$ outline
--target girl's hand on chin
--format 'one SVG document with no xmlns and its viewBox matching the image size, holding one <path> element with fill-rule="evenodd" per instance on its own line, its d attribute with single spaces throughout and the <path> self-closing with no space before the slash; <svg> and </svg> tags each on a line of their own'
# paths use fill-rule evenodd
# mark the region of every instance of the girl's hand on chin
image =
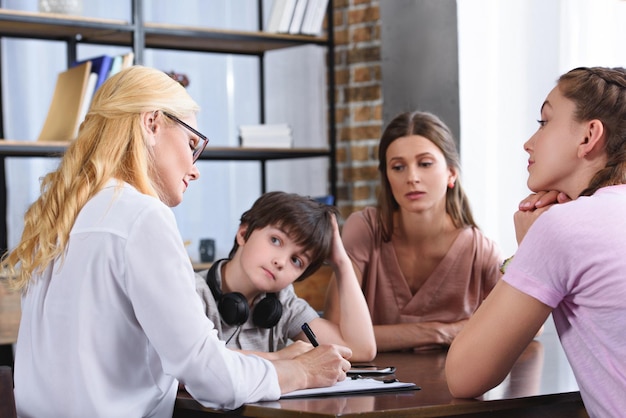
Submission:
<svg viewBox="0 0 626 418">
<path fill-rule="evenodd" d="M 541 191 L 536 193 L 532 193 L 520 202 L 519 207 L 519 211 L 532 211 L 550 206 L 554 204 L 567 202 L 571 200 L 565 193 L 554 190 L 552 191 Z"/>
</svg>

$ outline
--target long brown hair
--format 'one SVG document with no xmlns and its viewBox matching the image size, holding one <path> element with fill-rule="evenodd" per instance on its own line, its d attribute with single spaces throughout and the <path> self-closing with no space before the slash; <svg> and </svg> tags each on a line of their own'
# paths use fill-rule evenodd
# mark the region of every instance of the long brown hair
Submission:
<svg viewBox="0 0 626 418">
<path fill-rule="evenodd" d="M 588 196 L 593 194 L 600 188 L 613 185 L 626 184 L 626 69 L 619 67 L 614 68 L 596 67 L 579 67 L 568 72 L 560 77 L 558 81 L 558 88 L 564 96 L 575 103 L 576 108 L 574 118 L 578 121 L 587 121 L 597 119 L 602 122 L 605 132 L 605 148 L 608 159 L 604 168 L 597 172 L 581 195 Z"/>
<path fill-rule="evenodd" d="M 381 228 L 383 241 L 388 242 L 391 238 L 394 229 L 393 220 L 394 212 L 399 211 L 399 206 L 393 195 L 387 173 L 386 152 L 392 142 L 399 138 L 414 135 L 422 136 L 428 139 L 442 151 L 448 167 L 453 168 L 460 174 L 460 159 L 451 130 L 436 116 L 427 112 L 418 111 L 411 113 L 403 113 L 395 117 L 387 126 L 382 135 L 378 149 L 379 164 L 378 168 L 381 181 L 378 197 L 378 218 Z M 468 199 L 461 185 L 460 178 L 457 178 L 454 187 L 447 189 L 446 198 L 446 211 L 452 219 L 455 227 L 460 228 L 467 226 L 478 228 L 473 218 Z"/>
</svg>

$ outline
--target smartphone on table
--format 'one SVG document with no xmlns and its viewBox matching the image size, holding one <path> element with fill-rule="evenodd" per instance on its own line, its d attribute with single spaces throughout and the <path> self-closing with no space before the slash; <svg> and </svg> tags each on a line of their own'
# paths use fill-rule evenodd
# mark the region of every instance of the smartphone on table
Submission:
<svg viewBox="0 0 626 418">
<path fill-rule="evenodd" d="M 393 374 L 396 369 L 394 366 L 382 366 L 367 364 L 353 364 L 350 370 L 346 373 L 349 375 L 378 375 Z"/>
</svg>

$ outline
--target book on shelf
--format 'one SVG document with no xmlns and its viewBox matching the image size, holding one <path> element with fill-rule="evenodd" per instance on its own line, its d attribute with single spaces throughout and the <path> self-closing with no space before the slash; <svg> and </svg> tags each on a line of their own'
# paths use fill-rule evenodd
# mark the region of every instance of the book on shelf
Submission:
<svg viewBox="0 0 626 418">
<path fill-rule="evenodd" d="M 316 201 L 327 205 L 331 205 L 331 206 L 335 204 L 335 201 L 334 196 L 330 195 L 325 195 L 323 196 L 319 196 L 312 198 Z"/>
<path fill-rule="evenodd" d="M 84 120 L 90 106 L 93 96 L 95 92 L 98 78 L 98 75 L 92 71 L 89 75 L 87 86 L 84 95 L 81 105 L 81 110 L 80 110 L 78 119 L 80 124 Z"/>
<path fill-rule="evenodd" d="M 289 33 L 292 19 L 297 2 L 297 0 L 286 0 L 281 18 L 278 29 L 278 33 Z"/>
<path fill-rule="evenodd" d="M 266 32 L 275 33 L 290 33 L 290 29 L 292 20 L 297 3 L 300 0 L 274 0 L 270 13 L 269 19 L 265 29 Z"/>
<path fill-rule="evenodd" d="M 328 4 L 328 0 L 274 0 L 265 30 L 266 32 L 277 33 L 300 34 L 318 36 L 321 34 L 324 20 Z"/>
<path fill-rule="evenodd" d="M 274 0 L 272 4 L 268 21 L 264 31 L 272 33 L 277 33 L 280 23 L 286 1 L 287 0 Z"/>
<path fill-rule="evenodd" d="M 122 54 L 122 69 L 128 68 L 134 64 L 134 52 L 132 51 L 127 52 L 129 53 Z"/>
<path fill-rule="evenodd" d="M 296 6 L 295 6 L 292 18 L 290 25 L 289 32 L 291 34 L 299 34 L 301 31 L 302 24 L 305 14 L 308 0 L 297 0 Z"/>
<path fill-rule="evenodd" d="M 82 121 L 80 115 L 88 86 L 91 69 L 91 62 L 88 61 L 60 73 L 57 77 L 53 95 L 43 127 L 37 141 L 72 141 L 77 135 L 79 126 Z"/>
<path fill-rule="evenodd" d="M 127 53 L 114 56 L 112 62 L 111 67 L 109 71 L 108 78 L 114 75 L 123 69 L 133 65 L 134 59 L 134 53 L 131 51 Z"/>
<path fill-rule="evenodd" d="M 291 128 L 286 124 L 263 124 L 259 125 L 241 125 L 239 129 L 239 139 L 241 147 L 260 148 L 291 148 L 293 144 Z"/>
<path fill-rule="evenodd" d="M 113 57 L 109 55 L 103 55 L 95 57 L 89 59 L 75 62 L 72 66 L 80 65 L 87 61 L 91 61 L 91 72 L 97 74 L 97 79 L 94 91 L 98 89 L 103 82 L 108 78 L 113 60 Z"/>
<path fill-rule="evenodd" d="M 308 2 L 300 32 L 303 34 L 317 36 L 321 35 L 325 15 L 328 5 L 328 0 L 308 0 Z"/>
<path fill-rule="evenodd" d="M 122 69 L 122 64 L 123 56 L 121 55 L 117 55 L 113 57 L 113 58 L 109 72 L 108 77 L 110 77 L 118 72 Z"/>
</svg>

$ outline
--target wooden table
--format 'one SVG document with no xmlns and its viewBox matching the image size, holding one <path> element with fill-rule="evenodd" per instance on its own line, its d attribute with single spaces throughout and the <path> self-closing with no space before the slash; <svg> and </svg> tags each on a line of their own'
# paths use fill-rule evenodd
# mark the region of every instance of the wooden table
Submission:
<svg viewBox="0 0 626 418">
<path fill-rule="evenodd" d="M 451 396 L 448 390 L 444 370 L 446 352 L 410 353 L 380 353 L 374 363 L 383 366 L 397 366 L 396 376 L 400 381 L 413 382 L 422 388 L 418 391 L 314 398 L 287 399 L 245 405 L 229 414 L 250 417 L 376 417 L 426 417 L 449 416 L 476 417 L 587 417 L 578 389 L 564 354 L 555 334 L 543 336 L 531 343 L 518 360 L 514 368 L 502 384 L 488 392 L 479 399 L 458 399 Z M 202 417 L 225 414 L 221 411 L 204 408 L 182 390 L 177 396 L 174 417 Z"/>
</svg>

